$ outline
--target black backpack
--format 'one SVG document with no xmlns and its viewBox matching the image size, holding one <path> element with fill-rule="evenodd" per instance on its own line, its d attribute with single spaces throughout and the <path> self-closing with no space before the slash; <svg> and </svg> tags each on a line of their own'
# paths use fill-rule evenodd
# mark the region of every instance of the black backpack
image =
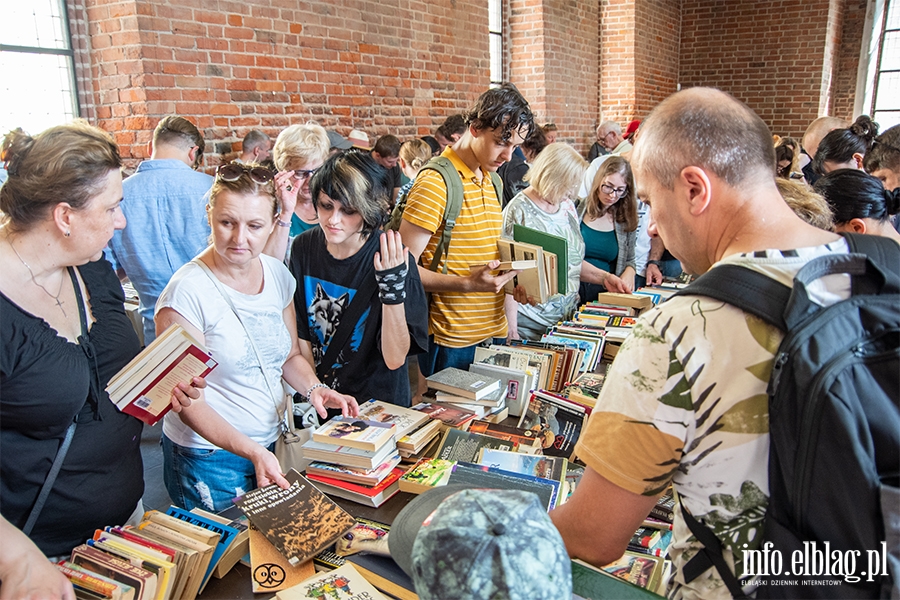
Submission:
<svg viewBox="0 0 900 600">
<path fill-rule="evenodd" d="M 738 575 L 762 575 L 758 598 L 880 598 L 897 597 L 900 580 L 900 300 L 900 246 L 888 238 L 846 234 L 851 253 L 817 257 L 799 270 L 792 289 L 758 272 L 735 265 L 720 265 L 702 276 L 678 295 L 701 295 L 726 302 L 785 331 L 769 383 L 769 503 L 764 526 L 764 544 L 771 543 L 767 561 L 762 551 L 756 551 L 753 572 Z M 686 523 L 704 547 L 683 569 L 687 582 L 715 566 L 734 597 L 744 597 L 739 582 L 723 559 L 719 539 L 681 507 Z M 810 302 L 805 286 L 823 276 L 838 273 L 851 274 L 851 297 L 825 308 Z M 815 558 L 824 558 L 827 545 L 829 569 L 837 565 L 834 558 L 840 557 L 841 572 L 851 572 L 849 580 L 841 574 L 818 572 L 813 563 L 813 549 L 821 552 Z M 809 572 L 794 574 L 794 552 Z"/>
</svg>

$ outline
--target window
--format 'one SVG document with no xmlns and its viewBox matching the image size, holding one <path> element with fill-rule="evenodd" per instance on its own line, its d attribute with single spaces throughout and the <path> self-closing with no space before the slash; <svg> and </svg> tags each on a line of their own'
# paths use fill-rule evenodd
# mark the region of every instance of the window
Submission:
<svg viewBox="0 0 900 600">
<path fill-rule="evenodd" d="M 502 0 L 488 0 L 489 20 L 490 60 L 490 77 L 491 87 L 497 87 L 504 81 L 503 56 L 504 49 L 503 44 L 502 9 Z"/>
<path fill-rule="evenodd" d="M 49 127 L 70 121 L 79 114 L 74 75 L 74 58 L 64 0 L 18 0 L 5 3 L 0 21 L 0 71 L 3 75 L 0 84 L 0 135 L 19 126 L 33 135 Z"/>
<path fill-rule="evenodd" d="M 871 101 L 867 106 L 873 119 L 878 123 L 880 132 L 900 123 L 900 0 L 885 0 L 880 19 L 876 18 L 877 51 L 874 55 L 874 79 L 871 96 Z"/>
</svg>

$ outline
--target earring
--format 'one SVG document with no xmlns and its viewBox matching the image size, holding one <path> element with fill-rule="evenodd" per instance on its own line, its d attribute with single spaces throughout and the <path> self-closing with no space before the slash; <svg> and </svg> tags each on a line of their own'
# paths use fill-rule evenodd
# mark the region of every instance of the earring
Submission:
<svg viewBox="0 0 900 600">
<path fill-rule="evenodd" d="M 70 230 L 67 230 L 64 234 L 65 237 L 70 237 Z"/>
</svg>

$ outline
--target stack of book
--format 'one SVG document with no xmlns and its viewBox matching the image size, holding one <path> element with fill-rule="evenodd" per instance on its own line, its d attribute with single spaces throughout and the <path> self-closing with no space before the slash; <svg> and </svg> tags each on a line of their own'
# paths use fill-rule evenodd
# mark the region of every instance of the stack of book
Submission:
<svg viewBox="0 0 900 600">
<path fill-rule="evenodd" d="M 378 507 L 399 491 L 398 481 L 403 472 L 398 466 L 401 461 L 399 450 L 402 439 L 404 453 L 418 451 L 439 434 L 439 424 L 431 424 L 432 419 L 427 414 L 376 400 L 370 400 L 360 406 L 358 418 L 335 418 L 314 431 L 312 439 L 303 445 L 304 455 L 313 460 L 307 468 L 307 475 L 323 492 L 362 504 Z"/>
<path fill-rule="evenodd" d="M 586 424 L 592 408 L 558 394 L 537 390 L 531 394 L 526 412 L 521 417 L 518 423 L 519 428 L 532 431 L 541 441 L 543 454 L 573 459 L 575 446 Z"/>
<path fill-rule="evenodd" d="M 506 387 L 501 387 L 501 380 L 495 377 L 483 375 L 474 371 L 464 371 L 460 369 L 449 367 L 430 376 L 426 379 L 429 389 L 434 391 L 436 402 L 453 405 L 473 413 L 480 418 L 485 418 L 498 422 L 508 417 L 508 409 L 506 403 L 507 391 Z"/>
<path fill-rule="evenodd" d="M 138 526 L 110 527 L 96 531 L 92 539 L 74 549 L 68 561 L 60 562 L 58 568 L 73 582 L 77 597 L 116 600 L 143 600 L 194 599 L 213 575 L 222 577 L 249 549 L 249 533 L 247 525 L 240 519 L 230 521 L 200 510 L 189 512 L 172 506 L 166 512 L 148 511 Z"/>
</svg>

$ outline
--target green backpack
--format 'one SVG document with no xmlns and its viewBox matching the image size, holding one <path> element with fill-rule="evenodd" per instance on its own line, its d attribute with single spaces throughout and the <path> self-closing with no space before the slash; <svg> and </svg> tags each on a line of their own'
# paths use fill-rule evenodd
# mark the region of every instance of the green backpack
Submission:
<svg viewBox="0 0 900 600">
<path fill-rule="evenodd" d="M 431 264 L 428 266 L 429 270 L 436 271 L 438 265 L 448 250 L 453 229 L 460 212 L 464 198 L 462 180 L 452 162 L 446 157 L 440 156 L 431 159 L 422 169 L 420 173 L 428 168 L 434 170 L 441 174 L 447 188 L 447 201 L 444 212 L 443 220 L 444 226 L 441 238 L 437 244 Z M 399 231 L 400 226 L 408 195 L 408 193 L 397 201 L 385 229 Z M 499 175 L 494 172 L 489 172 L 499 203 L 502 198 L 503 183 Z M 446 274 L 447 266 L 445 262 L 442 272 Z"/>
</svg>

